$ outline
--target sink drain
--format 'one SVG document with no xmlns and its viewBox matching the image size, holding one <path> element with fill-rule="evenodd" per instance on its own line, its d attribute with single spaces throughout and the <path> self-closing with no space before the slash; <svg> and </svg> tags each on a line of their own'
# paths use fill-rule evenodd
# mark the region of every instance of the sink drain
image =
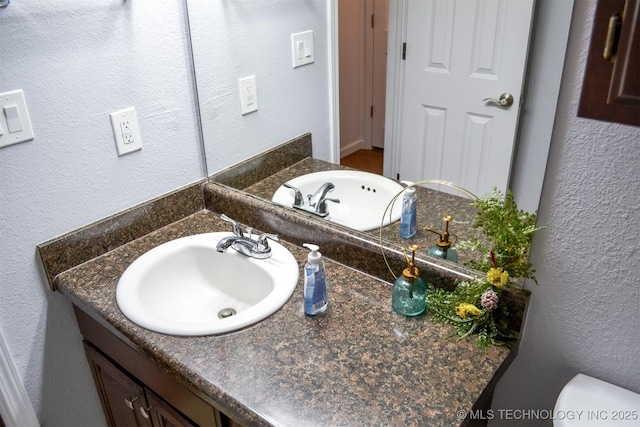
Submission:
<svg viewBox="0 0 640 427">
<path fill-rule="evenodd" d="M 227 318 L 236 314 L 237 313 L 235 309 L 231 308 L 227 308 L 220 310 L 218 314 L 218 317 L 222 319 Z"/>
</svg>

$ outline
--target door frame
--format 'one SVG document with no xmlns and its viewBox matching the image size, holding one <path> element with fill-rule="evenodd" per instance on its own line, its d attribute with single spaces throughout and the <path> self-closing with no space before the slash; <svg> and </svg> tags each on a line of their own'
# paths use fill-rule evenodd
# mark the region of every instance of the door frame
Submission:
<svg viewBox="0 0 640 427">
<path fill-rule="evenodd" d="M 509 185 L 520 208 L 529 211 L 536 211 L 539 204 L 560 87 L 574 0 L 536 0 L 524 93 L 525 102 L 521 115 Z M 398 89 L 403 83 L 403 63 L 400 57 L 400 51 L 405 32 L 407 0 L 389 0 L 389 29 L 388 50 L 385 134 L 384 175 L 393 179 L 397 170 L 397 155 L 399 136 L 398 124 L 401 118 L 401 95 Z M 329 49 L 330 126 L 332 162 L 339 163 L 340 144 L 339 131 L 338 50 L 337 0 L 330 0 L 328 9 Z"/>
<path fill-rule="evenodd" d="M 10 353 L 8 347 L 1 331 L 0 332 L 0 405 L 2 422 L 7 425 L 30 425 L 37 426 L 39 423 L 33 407 Z"/>
</svg>

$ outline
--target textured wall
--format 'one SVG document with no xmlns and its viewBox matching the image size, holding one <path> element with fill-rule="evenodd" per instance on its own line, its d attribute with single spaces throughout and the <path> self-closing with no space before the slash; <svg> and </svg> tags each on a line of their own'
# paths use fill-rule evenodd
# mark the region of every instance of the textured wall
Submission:
<svg viewBox="0 0 640 427">
<path fill-rule="evenodd" d="M 194 104 L 184 4 L 181 0 L 141 1 L 104 0 L 93 2 L 32 0 L 28 2 L 13 1 L 7 9 L 0 9 L 0 91 L 24 88 L 37 139 L 0 150 L 0 327 L 43 425 L 96 425 L 102 417 L 70 307 L 62 296 L 48 291 L 35 254 L 35 245 L 65 232 L 204 177 Z M 640 350 L 637 265 L 639 253 L 640 190 L 636 159 L 640 158 L 639 129 L 578 118 L 574 116 L 581 83 L 593 4 L 582 0 L 576 2 L 566 65 L 540 209 L 540 224 L 550 224 L 535 240 L 531 256 L 538 269 L 539 287 L 532 286 L 533 297 L 520 354 L 497 388 L 494 408 L 551 408 L 561 387 L 578 370 L 640 392 L 640 380 L 635 362 Z M 251 15 L 253 26 L 266 26 L 280 34 L 276 26 L 287 25 L 281 40 L 270 39 L 269 49 L 288 43 L 288 33 L 316 29 L 316 65 L 293 71 L 290 77 L 298 88 L 312 87 L 311 93 L 289 94 L 282 70 L 261 79 L 269 65 L 245 63 L 249 53 L 232 49 L 217 59 L 229 80 L 216 96 L 227 97 L 236 129 L 261 125 L 260 132 L 242 131 L 248 139 L 274 136 L 265 146 L 252 146 L 250 155 L 305 131 L 314 131 L 314 150 L 320 158 L 329 158 L 329 131 L 306 121 L 311 116 L 314 123 L 328 123 L 326 71 L 326 27 L 323 1 L 299 1 L 309 19 L 269 25 L 271 14 L 290 16 L 275 7 Z M 117 158 L 107 112 L 133 105 L 137 107 L 144 147 L 141 152 Z M 261 116 L 237 116 L 237 77 L 257 73 Z M 226 109 L 222 109 L 215 125 L 224 137 L 211 171 L 228 165 L 240 143 L 224 130 Z M 301 112 L 292 119 L 275 103 L 277 90 L 284 93 L 288 108 Z M 281 124 L 299 121 L 282 135 L 275 133 Z M 278 52 L 278 64 L 288 64 L 288 49 Z M 217 24 L 225 27 L 239 17 L 229 16 Z M 266 110 L 279 112 L 274 118 L 264 119 Z M 231 66 L 231 56 L 248 66 Z M 231 9 L 244 3 L 224 1 Z M 271 89 L 269 81 L 282 81 Z"/>
<path fill-rule="evenodd" d="M 0 9 L 0 92 L 23 88 L 35 133 L 35 141 L 0 148 L 0 327 L 41 423 L 49 426 L 100 425 L 103 419 L 70 305 L 61 295 L 49 291 L 40 270 L 35 250 L 36 244 L 204 177 L 192 79 L 185 6 L 181 0 L 140 1 L 104 0 L 98 1 L 13 1 L 6 9 Z M 136 106 L 144 146 L 142 151 L 118 158 L 107 113 L 130 106 Z"/>
<path fill-rule="evenodd" d="M 306 132 L 313 133 L 313 156 L 323 160 L 331 160 L 331 151 L 329 121 L 329 104 L 327 26 L 327 0 L 221 1 L 204 2 L 196 0 L 188 2 L 199 99 L 208 170 L 211 174 Z M 292 69 L 291 33 L 314 30 L 314 63 Z M 256 75 L 258 111 L 242 116 L 239 97 L 238 78 Z"/>
<path fill-rule="evenodd" d="M 640 257 L 640 175 L 637 168 L 640 155 L 640 128 L 609 123 L 576 117 L 591 29 L 594 1 L 575 1 L 574 11 L 559 101 L 539 212 L 539 223 L 549 227 L 535 236 L 531 255 L 540 285 L 530 285 L 533 295 L 519 355 L 497 387 L 493 409 L 552 409 L 558 394 L 568 380 L 579 371 L 640 393 L 640 373 L 637 362 L 640 351 L 640 291 L 638 279 L 638 261 Z M 491 425 L 524 425 L 520 420 L 497 420 Z M 526 425 L 551 425 L 551 421 L 528 420 Z"/>
</svg>

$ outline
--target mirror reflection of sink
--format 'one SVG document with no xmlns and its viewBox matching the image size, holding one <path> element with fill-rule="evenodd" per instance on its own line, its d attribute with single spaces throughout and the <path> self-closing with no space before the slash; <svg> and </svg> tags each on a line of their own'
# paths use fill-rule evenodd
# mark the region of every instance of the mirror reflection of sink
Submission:
<svg viewBox="0 0 640 427">
<path fill-rule="evenodd" d="M 122 275 L 117 286 L 116 297 L 119 308 L 128 319 L 143 327 L 154 331 L 172 335 L 192 336 L 218 334 L 232 331 L 248 326 L 266 318 L 283 306 L 293 293 L 298 281 L 298 264 L 292 254 L 283 246 L 276 242 L 270 242 L 272 257 L 265 259 L 253 259 L 231 249 L 224 253 L 216 252 L 216 245 L 219 240 L 233 234 L 226 232 L 218 232 L 189 236 L 168 242 L 148 251 L 133 262 Z"/>
<path fill-rule="evenodd" d="M 389 203 L 403 188 L 400 184 L 383 176 L 367 172 L 350 170 L 335 170 L 310 173 L 290 180 L 288 184 L 300 190 L 305 199 L 305 203 L 309 203 L 306 195 L 313 194 L 325 183 L 330 182 L 334 184 L 335 188 L 327 194 L 327 198 L 340 199 L 340 203 L 328 202 L 329 215 L 327 219 L 335 223 L 340 224 L 359 231 L 369 231 L 379 228 L 381 224 L 387 225 L 400 219 L 401 213 L 401 197 L 397 199 L 391 211 L 391 219 L 388 211 L 382 223 L 382 217 Z M 272 201 L 281 205 L 289 207 L 293 206 L 295 194 L 294 190 L 281 186 L 276 191 L 272 197 Z"/>
</svg>

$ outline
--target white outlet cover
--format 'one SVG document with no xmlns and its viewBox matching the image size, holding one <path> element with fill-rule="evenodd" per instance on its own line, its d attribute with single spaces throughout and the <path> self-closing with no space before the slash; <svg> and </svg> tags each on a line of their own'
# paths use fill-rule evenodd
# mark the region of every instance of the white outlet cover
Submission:
<svg viewBox="0 0 640 427">
<path fill-rule="evenodd" d="M 109 114 L 111 123 L 118 156 L 122 156 L 142 149 L 142 144 L 135 107 L 130 107 L 119 111 L 113 112 Z"/>
<path fill-rule="evenodd" d="M 29 141 L 34 139 L 34 134 L 22 89 L 13 91 L 0 94 L 0 147 L 7 146 L 23 142 Z"/>
<path fill-rule="evenodd" d="M 257 86 L 256 81 L 256 77 L 257 76 L 253 75 L 238 79 L 241 104 L 241 112 L 243 116 L 247 114 L 258 110 Z"/>
</svg>

